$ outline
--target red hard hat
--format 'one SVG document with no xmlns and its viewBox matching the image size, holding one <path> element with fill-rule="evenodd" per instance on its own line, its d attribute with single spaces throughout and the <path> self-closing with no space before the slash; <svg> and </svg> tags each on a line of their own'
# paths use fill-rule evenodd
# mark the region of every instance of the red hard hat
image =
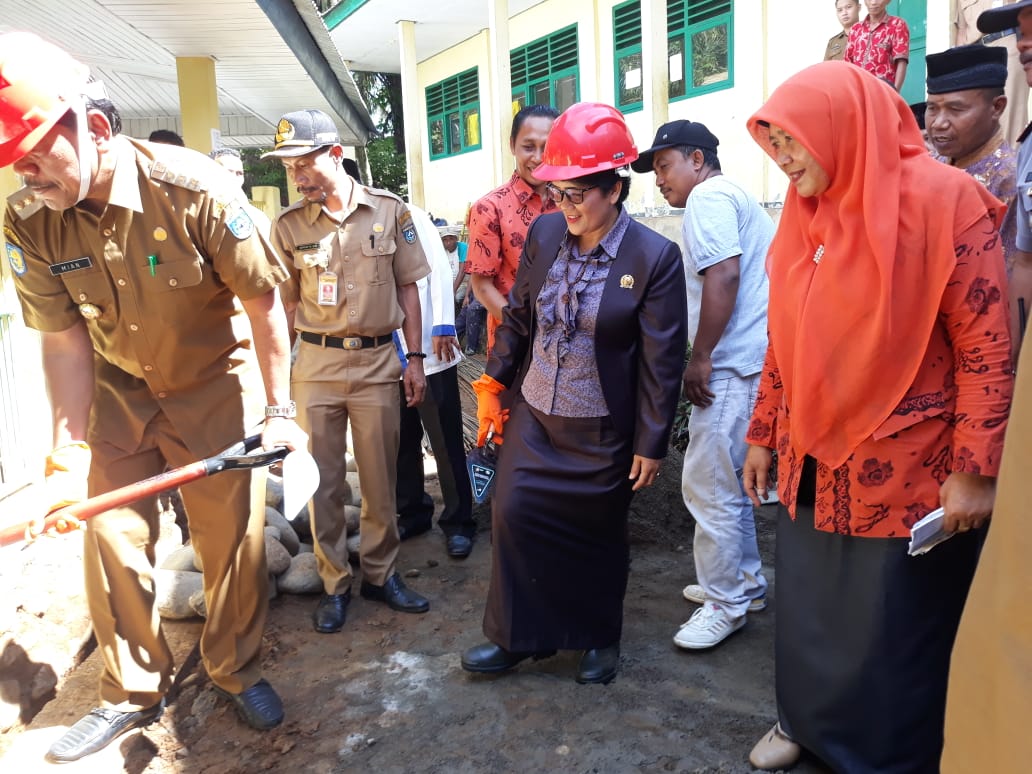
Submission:
<svg viewBox="0 0 1032 774">
<path fill-rule="evenodd" d="M 619 110 L 606 104 L 585 102 L 572 105 L 556 119 L 547 140 L 541 164 L 533 170 L 533 176 L 542 181 L 569 180 L 603 171 L 626 166 L 638 158 L 638 150 Z"/>
<path fill-rule="evenodd" d="M 30 33 L 12 32 L 0 36 L 0 167 L 9 166 L 26 155 L 72 106 L 71 100 L 81 94 L 88 79 L 88 68 L 76 61 L 64 51 Z"/>
</svg>

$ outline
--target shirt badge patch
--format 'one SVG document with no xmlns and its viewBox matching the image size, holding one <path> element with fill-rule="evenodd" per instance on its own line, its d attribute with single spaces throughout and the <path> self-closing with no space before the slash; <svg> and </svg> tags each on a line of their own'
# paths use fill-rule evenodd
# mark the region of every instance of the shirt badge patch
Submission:
<svg viewBox="0 0 1032 774">
<path fill-rule="evenodd" d="M 254 229 L 253 222 L 242 207 L 236 213 L 227 223 L 227 227 L 234 236 L 241 240 L 249 238 L 252 234 Z"/>
<path fill-rule="evenodd" d="M 25 274 L 27 269 L 22 248 L 8 242 L 5 242 L 6 252 L 9 263 L 13 271 L 17 276 L 21 276 Z"/>
<path fill-rule="evenodd" d="M 416 239 L 416 233 L 414 228 L 410 227 L 411 228 L 406 228 L 403 232 L 403 236 L 406 242 L 410 244 L 414 243 Z"/>
<path fill-rule="evenodd" d="M 372 228 L 373 232 L 378 234 L 383 233 L 384 229 L 383 223 L 375 222 Z"/>
</svg>

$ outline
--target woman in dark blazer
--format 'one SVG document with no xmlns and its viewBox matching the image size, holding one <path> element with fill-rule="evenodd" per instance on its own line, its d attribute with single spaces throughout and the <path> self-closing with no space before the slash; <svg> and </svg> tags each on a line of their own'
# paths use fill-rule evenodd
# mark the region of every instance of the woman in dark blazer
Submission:
<svg viewBox="0 0 1032 774">
<path fill-rule="evenodd" d="M 620 112 L 610 106 L 579 102 L 557 118 L 546 146 L 543 164 L 535 170 L 560 210 L 537 218 L 529 229 L 518 273 L 484 376 L 476 382 L 481 446 L 492 429 L 498 442 L 505 424 L 493 501 L 493 569 L 483 628 L 490 642 L 468 649 L 461 658 L 464 670 L 481 673 L 504 672 L 530 656 L 543 657 L 560 649 L 583 650 L 576 681 L 583 683 L 608 683 L 616 674 L 629 563 L 627 512 L 633 492 L 653 483 L 665 454 L 678 399 L 686 338 L 685 282 L 680 252 L 675 244 L 631 219 L 622 205 L 629 192 L 629 165 L 638 153 Z M 506 388 L 515 396 L 510 415 L 501 409 L 499 395 Z"/>
</svg>

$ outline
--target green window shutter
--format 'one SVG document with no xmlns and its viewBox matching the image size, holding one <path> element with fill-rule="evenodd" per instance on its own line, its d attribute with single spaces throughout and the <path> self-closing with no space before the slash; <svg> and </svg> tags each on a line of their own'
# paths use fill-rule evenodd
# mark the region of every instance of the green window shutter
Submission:
<svg viewBox="0 0 1032 774">
<path fill-rule="evenodd" d="M 431 161 L 480 148 L 479 99 L 478 68 L 474 68 L 425 88 L 426 108 Z"/>
<path fill-rule="evenodd" d="M 618 50 L 634 46 L 640 46 L 642 42 L 641 17 L 641 7 L 640 0 L 634 0 L 619 6 L 614 7 L 614 48 Z"/>
</svg>

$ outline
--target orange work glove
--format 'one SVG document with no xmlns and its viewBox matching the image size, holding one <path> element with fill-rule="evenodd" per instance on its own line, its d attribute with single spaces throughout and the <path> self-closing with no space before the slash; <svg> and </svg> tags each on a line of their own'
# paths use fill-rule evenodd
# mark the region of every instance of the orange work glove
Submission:
<svg viewBox="0 0 1032 774">
<path fill-rule="evenodd" d="M 85 442 L 76 441 L 55 448 L 46 459 L 45 480 L 49 505 L 48 514 L 62 507 L 82 501 L 87 498 L 87 480 L 91 462 L 91 450 Z M 67 532 L 81 528 L 82 522 L 73 518 L 70 520 L 60 519 L 56 526 L 57 532 Z M 29 529 L 33 537 L 42 531 L 43 520 L 34 520 Z"/>
<path fill-rule="evenodd" d="M 509 416 L 509 410 L 501 408 L 499 396 L 506 388 L 500 383 L 489 375 L 485 374 L 471 383 L 473 389 L 477 396 L 477 417 L 479 422 L 477 446 L 482 447 L 486 444 L 488 433 L 493 430 L 494 434 L 492 439 L 495 444 L 501 445 L 503 441 L 502 434 L 503 427 Z"/>
</svg>

